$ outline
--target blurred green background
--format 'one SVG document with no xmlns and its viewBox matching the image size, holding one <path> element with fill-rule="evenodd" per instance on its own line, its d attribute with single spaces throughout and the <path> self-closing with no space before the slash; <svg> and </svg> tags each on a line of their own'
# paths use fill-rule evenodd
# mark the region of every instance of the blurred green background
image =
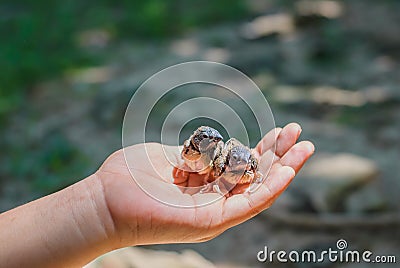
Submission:
<svg viewBox="0 0 400 268">
<path fill-rule="evenodd" d="M 267 97 L 279 126 L 294 121 L 301 123 L 303 130 L 302 138 L 311 140 L 316 144 L 317 153 L 289 189 L 273 207 L 253 220 L 229 231 L 213 241 L 197 245 L 183 246 L 174 245 L 153 247 L 159 250 L 174 250 L 193 249 L 218 267 L 265 267 L 256 261 L 256 253 L 266 244 L 276 249 L 326 248 L 333 245 L 338 238 L 346 238 L 351 246 L 388 254 L 400 254 L 399 236 L 400 142 L 400 49 L 400 1 L 338 0 L 265 1 L 257 0 L 185 1 L 181 0 L 115 1 L 5 1 L 0 2 L 0 211 L 4 211 L 67 186 L 94 172 L 111 152 L 121 147 L 121 125 L 126 106 L 135 90 L 149 76 L 170 65 L 190 60 L 210 60 L 228 64 L 251 76 Z M 161 115 L 171 104 L 167 98 L 159 110 Z M 196 267 L 196 258 L 192 256 L 193 263 L 181 266 Z M 93 267 L 103 267 L 100 259 Z M 317 267 L 334 267 L 328 263 Z M 273 266 L 298 267 L 279 264 Z M 184 261 L 175 255 L 175 261 Z"/>
<path fill-rule="evenodd" d="M 225 1 L 191 4 L 184 1 L 164 1 L 160 0 L 142 1 L 73 1 L 60 2 L 42 1 L 3 1 L 0 5 L 0 31 L 2 38 L 0 45 L 0 58 L 1 64 L 0 81 L 0 122 L 2 134 L 1 147 L 1 182 L 17 180 L 28 188 L 28 194 L 40 195 L 49 193 L 70 184 L 94 169 L 98 165 L 93 165 L 65 136 L 62 126 L 56 126 L 36 139 L 31 137 L 29 132 L 35 132 L 36 123 L 53 112 L 35 108 L 35 96 L 42 92 L 43 83 L 54 80 L 62 80 L 74 75 L 78 75 L 87 68 L 104 65 L 123 44 L 139 44 L 144 47 L 148 44 L 164 44 L 169 40 L 186 32 L 220 22 L 243 18 L 247 13 L 244 2 L 236 1 Z M 73 95 L 71 85 L 60 86 L 49 87 L 52 94 Z M 16 126 L 18 130 L 11 130 L 17 117 L 22 117 L 23 125 Z M 112 123 L 116 126 L 123 121 L 121 117 Z M 127 102 L 116 108 L 122 110 L 126 108 Z M 15 137 L 14 131 L 18 132 L 19 138 Z M 89 99 L 96 98 L 95 93 Z M 121 131 L 116 127 L 115 132 Z"/>
</svg>

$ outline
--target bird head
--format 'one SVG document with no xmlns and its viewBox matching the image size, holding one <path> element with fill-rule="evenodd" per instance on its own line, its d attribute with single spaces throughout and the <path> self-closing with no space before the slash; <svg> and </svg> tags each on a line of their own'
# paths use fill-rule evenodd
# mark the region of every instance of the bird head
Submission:
<svg viewBox="0 0 400 268">
<path fill-rule="evenodd" d="M 229 166 L 232 171 L 245 171 L 249 162 L 251 157 L 251 153 L 249 149 L 243 146 L 234 146 L 229 152 L 227 158 L 227 162 Z"/>
<path fill-rule="evenodd" d="M 192 136 L 191 141 L 195 148 L 201 152 L 205 152 L 216 148 L 216 144 L 223 139 L 222 135 L 216 130 L 210 127 L 206 126 L 201 126 L 196 130 Z"/>
</svg>

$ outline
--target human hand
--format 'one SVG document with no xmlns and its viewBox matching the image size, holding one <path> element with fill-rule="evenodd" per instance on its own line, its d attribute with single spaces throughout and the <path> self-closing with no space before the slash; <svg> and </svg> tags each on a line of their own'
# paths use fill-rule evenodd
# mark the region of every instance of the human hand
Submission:
<svg viewBox="0 0 400 268">
<path fill-rule="evenodd" d="M 207 206 L 195 207 L 205 195 L 217 199 L 219 193 L 209 193 L 188 195 L 184 193 L 173 183 L 166 184 L 159 181 L 164 180 L 173 181 L 172 176 L 175 168 L 159 154 L 162 145 L 157 143 L 149 144 L 139 144 L 124 149 L 135 156 L 135 167 L 143 167 L 135 170 L 135 175 L 154 181 L 152 185 L 154 191 L 160 191 L 194 205 L 190 208 L 181 208 L 167 205 L 150 197 L 133 180 L 126 163 L 123 150 L 119 150 L 110 156 L 96 173 L 104 188 L 104 198 L 114 225 L 112 236 L 119 241 L 118 247 L 133 245 L 169 243 L 202 242 L 216 237 L 227 229 L 248 219 L 267 209 L 286 188 L 303 165 L 314 152 L 314 146 L 308 141 L 296 143 L 301 131 L 300 125 L 292 123 L 282 129 L 278 128 L 267 133 L 253 150 L 254 155 L 259 159 L 261 172 L 268 176 L 254 193 L 242 193 L 247 185 L 242 185 L 234 188 L 232 196 L 220 198 Z M 190 176 L 175 174 L 175 180 L 181 178 L 180 186 L 199 186 L 199 175 L 191 172 Z M 152 162 L 162 174 L 147 166 L 140 154 L 144 151 L 142 146 L 146 146 L 147 153 L 152 155 Z M 180 151 L 175 148 L 169 148 L 173 151 Z M 271 168 L 268 173 L 268 168 L 272 164 Z"/>
</svg>

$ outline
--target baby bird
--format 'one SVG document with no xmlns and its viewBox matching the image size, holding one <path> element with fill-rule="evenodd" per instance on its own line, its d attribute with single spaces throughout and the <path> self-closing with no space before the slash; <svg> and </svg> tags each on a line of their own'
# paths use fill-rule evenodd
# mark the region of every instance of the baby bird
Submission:
<svg viewBox="0 0 400 268">
<path fill-rule="evenodd" d="M 181 155 L 185 162 L 192 170 L 197 172 L 200 174 L 205 174 L 211 171 L 213 164 L 214 159 L 219 155 L 223 147 L 222 136 L 218 131 L 210 127 L 206 126 L 201 126 L 184 142 L 183 149 Z"/>
<path fill-rule="evenodd" d="M 227 184 L 225 188 L 229 188 L 235 185 L 249 184 L 256 183 L 260 183 L 262 179 L 262 174 L 258 170 L 258 161 L 252 154 L 250 149 L 235 138 L 231 138 L 231 139 L 227 141 L 222 151 L 217 157 L 214 162 L 214 178 L 222 177 L 224 183 Z M 222 193 L 218 185 L 214 185 L 213 188 L 214 192 Z"/>
<path fill-rule="evenodd" d="M 186 165 L 190 168 L 192 172 L 196 172 L 199 174 L 205 174 L 204 181 L 204 185 L 199 193 L 216 192 L 220 194 L 229 196 L 236 186 L 245 187 L 246 192 L 251 192 L 262 182 L 263 176 L 258 170 L 258 161 L 249 148 L 233 137 L 224 144 L 222 137 L 218 131 L 208 126 L 200 126 L 185 142 L 181 154 Z"/>
</svg>

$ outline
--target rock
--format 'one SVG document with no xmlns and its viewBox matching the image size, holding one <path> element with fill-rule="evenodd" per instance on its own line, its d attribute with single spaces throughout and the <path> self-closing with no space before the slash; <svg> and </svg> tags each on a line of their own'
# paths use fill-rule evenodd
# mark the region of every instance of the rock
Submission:
<svg viewBox="0 0 400 268">
<path fill-rule="evenodd" d="M 286 35 L 294 32 L 294 23 L 293 18 L 291 15 L 284 13 L 279 13 L 277 14 L 263 15 L 256 18 L 251 22 L 246 24 L 241 27 L 240 32 L 241 36 L 246 39 L 252 40 L 267 36 L 274 34 Z"/>
<path fill-rule="evenodd" d="M 310 213 L 314 213 L 316 212 L 313 205 L 310 200 L 309 196 L 304 193 L 297 191 L 289 191 L 282 192 L 282 194 L 266 212 L 266 214 L 275 213 L 279 213 L 284 212 L 289 214 L 299 212 Z"/>
<path fill-rule="evenodd" d="M 375 183 L 370 183 L 361 189 L 350 196 L 345 202 L 345 210 L 353 214 L 359 214 L 375 212 L 382 212 L 388 209 L 388 205 L 383 194 Z"/>
<path fill-rule="evenodd" d="M 180 253 L 172 251 L 151 250 L 138 247 L 132 247 L 111 252 L 100 257 L 86 266 L 84 268 L 107 268 L 111 267 L 124 268 L 132 267 L 139 268 L 153 267 L 178 268 L 182 267 L 189 268 L 213 268 L 217 267 L 193 250 L 185 250 Z"/>
<path fill-rule="evenodd" d="M 351 154 L 345 153 L 339 154 L 316 154 L 304 168 L 296 182 L 293 190 L 304 194 L 308 197 L 316 211 L 321 212 L 339 212 L 345 209 L 345 203 L 352 193 L 361 188 L 377 176 L 378 170 L 376 165 L 372 160 Z"/>
</svg>

